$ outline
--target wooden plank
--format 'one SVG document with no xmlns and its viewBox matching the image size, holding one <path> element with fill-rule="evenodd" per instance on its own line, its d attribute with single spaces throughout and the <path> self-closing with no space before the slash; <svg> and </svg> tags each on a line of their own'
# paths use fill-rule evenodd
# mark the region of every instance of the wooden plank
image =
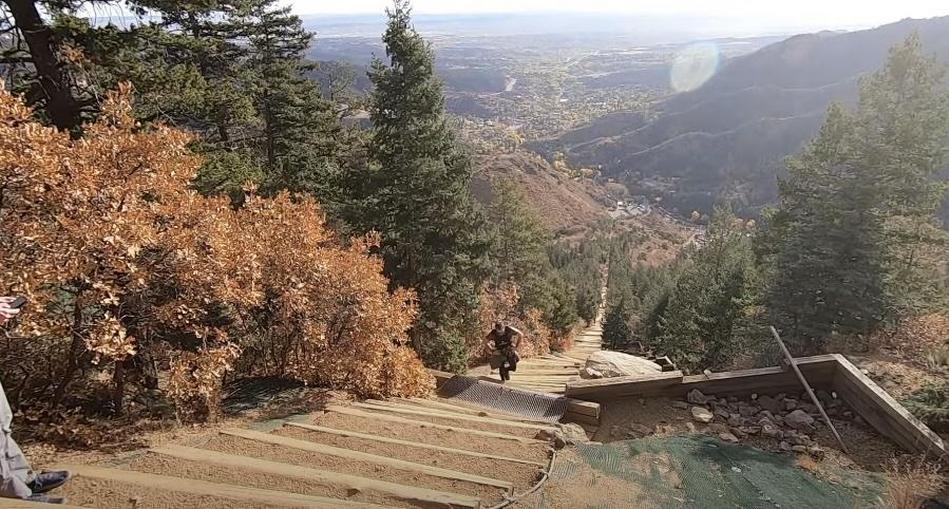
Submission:
<svg viewBox="0 0 949 509">
<path fill-rule="evenodd" d="M 882 434 L 909 451 L 930 455 L 943 460 L 948 459 L 946 447 L 942 439 L 874 382 L 843 356 L 837 355 L 838 369 L 834 381 L 834 388 L 849 405 L 856 412 Z"/>
<path fill-rule="evenodd" d="M 292 426 L 312 431 L 385 443 L 410 447 L 444 452 L 458 455 L 524 464 L 545 468 L 546 464 L 528 460 L 452 448 L 425 443 L 416 442 L 393 438 L 325 427 L 311 424 L 292 422 L 285 422 L 284 426 Z"/>
<path fill-rule="evenodd" d="M 495 418 L 527 423 L 533 423 L 550 426 L 550 421 L 546 421 L 505 413 L 497 409 L 477 406 L 473 404 L 469 406 L 464 406 L 461 401 L 455 402 L 451 402 L 440 400 L 439 401 L 421 398 L 414 398 L 407 400 L 414 404 L 434 409 L 443 409 L 450 412 L 463 413 L 470 415 L 486 416 Z"/>
<path fill-rule="evenodd" d="M 534 423 L 522 423 L 514 421 L 495 419 L 487 417 L 473 416 L 460 414 L 448 415 L 444 412 L 424 409 L 420 409 L 416 410 L 387 405 L 383 405 L 372 403 L 354 403 L 350 406 L 371 410 L 377 410 L 407 415 L 459 420 L 459 421 L 491 424 L 499 426 L 505 426 L 518 429 L 537 430 L 543 429 L 550 430 L 555 429 L 551 426 Z"/>
<path fill-rule="evenodd" d="M 546 441 L 522 437 L 514 435 L 478 430 L 456 426 L 450 426 L 415 420 L 387 414 L 368 412 L 347 407 L 332 405 L 326 408 L 326 411 L 365 418 L 399 423 L 444 430 L 453 431 L 492 438 L 522 442 L 527 443 L 541 443 L 546 444 Z"/>
<path fill-rule="evenodd" d="M 447 372 L 431 369 L 426 370 L 435 378 L 436 383 L 436 387 L 440 386 L 445 382 L 457 375 Z"/>
<path fill-rule="evenodd" d="M 541 369 L 535 369 L 518 364 L 518 370 L 514 374 L 518 376 L 532 375 L 533 376 L 552 376 L 556 377 L 565 376 L 579 376 L 578 370 L 574 369 L 549 369 L 545 368 Z"/>
<path fill-rule="evenodd" d="M 708 375 L 696 375 L 684 377 L 682 384 L 667 391 L 663 395 L 674 397 L 683 396 L 693 389 L 698 389 L 704 393 L 719 396 L 759 393 L 772 394 L 783 392 L 792 392 L 798 394 L 804 390 L 793 371 L 778 367 L 767 367 L 729 372 L 715 373 Z M 807 379 L 816 387 L 830 387 L 837 368 L 837 361 L 831 354 L 813 357 L 795 358 L 798 367 Z"/>
<path fill-rule="evenodd" d="M 570 397 L 588 400 L 597 400 L 608 399 L 633 395 L 648 394 L 657 392 L 681 383 L 683 378 L 682 371 L 671 371 L 673 372 L 660 373 L 644 376 L 617 377 L 601 379 L 583 380 L 568 383 L 565 394 Z"/>
<path fill-rule="evenodd" d="M 300 450 L 393 467 L 398 469 L 416 472 L 443 478 L 468 482 L 501 488 L 513 494 L 513 484 L 510 482 L 442 468 L 341 448 L 326 445 L 257 431 L 241 429 L 226 429 L 219 432 L 225 435 L 234 436 L 254 441 L 267 443 Z"/>
<path fill-rule="evenodd" d="M 567 400 L 567 412 L 590 416 L 599 419 L 601 407 L 599 403 L 592 402 L 569 398 Z"/>
<path fill-rule="evenodd" d="M 383 493 L 401 500 L 439 506 L 447 508 L 457 507 L 480 508 L 480 500 L 476 497 L 404 485 L 335 472 L 316 469 L 255 458 L 175 445 L 168 445 L 150 450 L 155 453 L 185 460 L 211 464 L 227 468 L 241 468 L 268 474 L 302 479 L 340 486 L 356 490 Z"/>
<path fill-rule="evenodd" d="M 201 496 L 212 496 L 267 505 L 286 507 L 305 507 L 317 509 L 385 509 L 380 505 L 278 491 L 244 487 L 235 485 L 214 483 L 200 480 L 158 475 L 126 470 L 111 469 L 87 465 L 61 465 L 55 469 L 68 470 L 81 477 L 115 481 L 155 489 L 185 493 Z"/>
<path fill-rule="evenodd" d="M 61 504 L 55 504 L 36 502 L 13 498 L 4 498 L 0 497 L 0 509 L 51 509 L 55 508 L 64 509 L 86 509 L 80 506 Z"/>
</svg>

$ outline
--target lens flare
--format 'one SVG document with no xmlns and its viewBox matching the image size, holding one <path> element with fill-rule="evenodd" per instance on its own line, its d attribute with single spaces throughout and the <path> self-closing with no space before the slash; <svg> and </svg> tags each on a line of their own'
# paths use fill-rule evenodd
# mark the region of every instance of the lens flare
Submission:
<svg viewBox="0 0 949 509">
<path fill-rule="evenodd" d="M 718 67 L 720 56 L 719 48 L 715 43 L 703 42 L 690 45 L 684 48 L 677 53 L 672 66 L 670 76 L 670 86 L 676 92 L 686 92 L 698 88 L 714 75 Z"/>
</svg>

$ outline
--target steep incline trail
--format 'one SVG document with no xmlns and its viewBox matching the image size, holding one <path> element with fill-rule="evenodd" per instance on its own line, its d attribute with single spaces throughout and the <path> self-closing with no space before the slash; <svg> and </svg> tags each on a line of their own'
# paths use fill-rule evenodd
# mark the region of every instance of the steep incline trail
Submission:
<svg viewBox="0 0 949 509">
<path fill-rule="evenodd" d="M 506 385 L 517 388 L 538 392 L 557 394 L 563 393 L 567 382 L 579 379 L 579 371 L 584 365 L 587 358 L 593 353 L 602 349 L 602 323 L 605 306 L 601 304 L 593 323 L 574 338 L 572 347 L 565 352 L 552 353 L 522 360 L 517 366 L 517 371 L 511 374 L 511 379 Z M 486 379 L 485 376 L 499 382 L 498 374 L 486 366 L 479 366 L 468 371 L 468 375 Z M 605 289 L 602 298 L 605 300 Z"/>
</svg>

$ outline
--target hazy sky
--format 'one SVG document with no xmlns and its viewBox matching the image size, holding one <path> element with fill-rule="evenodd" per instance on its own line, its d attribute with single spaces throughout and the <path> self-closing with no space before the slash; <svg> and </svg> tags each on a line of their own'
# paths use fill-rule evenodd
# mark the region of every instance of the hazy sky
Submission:
<svg viewBox="0 0 949 509">
<path fill-rule="evenodd" d="M 898 20 L 907 17 L 927 17 L 949 15 L 949 0 L 414 0 L 415 13 L 436 14 L 520 12 L 527 11 L 620 12 L 630 14 L 689 15 L 739 18 L 746 23 L 755 19 L 775 23 L 829 28 L 849 26 L 875 25 Z M 299 14 L 326 14 L 381 13 L 390 1 L 384 0 L 285 0 Z"/>
</svg>

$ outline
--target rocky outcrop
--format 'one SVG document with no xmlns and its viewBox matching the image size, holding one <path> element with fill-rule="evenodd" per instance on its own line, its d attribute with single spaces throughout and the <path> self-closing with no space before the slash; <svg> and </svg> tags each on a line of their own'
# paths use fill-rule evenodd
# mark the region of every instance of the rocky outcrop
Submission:
<svg viewBox="0 0 949 509">
<path fill-rule="evenodd" d="M 610 351 L 597 351 L 590 355 L 584 368 L 580 370 L 580 377 L 585 378 L 608 378 L 624 376 L 634 376 L 655 374 L 661 372 L 661 366 L 653 362 L 643 358 L 623 353 Z"/>
</svg>

